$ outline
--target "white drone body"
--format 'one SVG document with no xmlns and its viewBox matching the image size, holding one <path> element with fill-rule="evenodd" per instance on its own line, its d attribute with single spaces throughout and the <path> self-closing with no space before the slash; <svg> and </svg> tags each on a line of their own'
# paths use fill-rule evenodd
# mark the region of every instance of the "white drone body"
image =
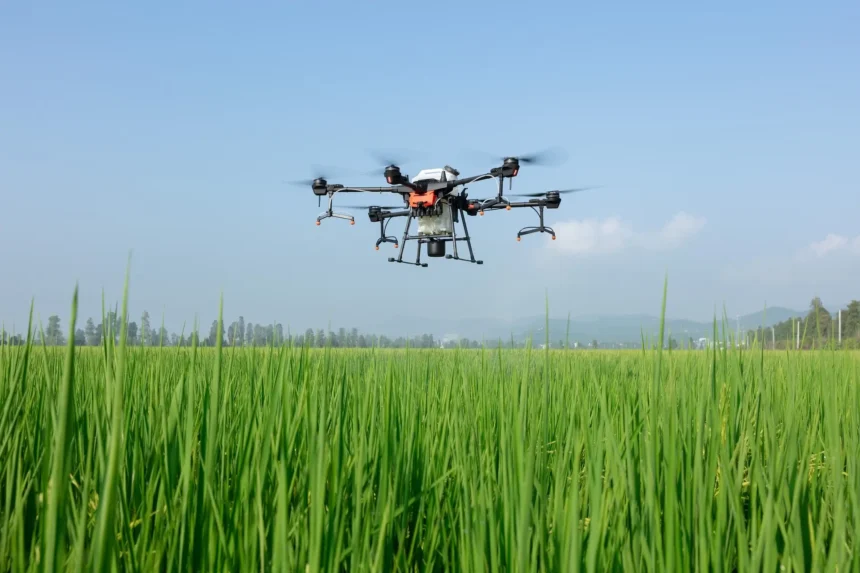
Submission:
<svg viewBox="0 0 860 573">
<path fill-rule="evenodd" d="M 447 200 L 439 201 L 440 213 L 436 215 L 425 215 L 418 218 L 418 235 L 453 235 L 454 225 L 452 213 Z M 413 182 L 422 181 L 445 181 L 456 180 L 458 174 L 451 168 L 446 166 L 442 168 L 422 169 L 412 180 Z M 455 186 L 450 196 L 458 196 L 463 190 L 463 186 Z"/>
</svg>

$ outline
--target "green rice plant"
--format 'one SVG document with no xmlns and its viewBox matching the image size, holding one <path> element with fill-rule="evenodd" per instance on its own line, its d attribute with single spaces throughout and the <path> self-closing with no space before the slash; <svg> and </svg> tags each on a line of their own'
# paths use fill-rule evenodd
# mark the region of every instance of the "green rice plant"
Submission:
<svg viewBox="0 0 860 573">
<path fill-rule="evenodd" d="M 64 348 L 0 345 L 0 570 L 263 571 L 605 571 L 809 571 L 860 570 L 860 400 L 857 353 L 829 349 L 770 351 L 761 346 L 662 351 L 662 339 L 637 351 L 573 351 L 553 349 L 344 349 L 299 347 L 227 348 L 219 337 L 217 347 L 128 347 L 124 325 L 116 344 L 110 332 L 101 347 Z M 73 333 L 78 292 L 74 293 L 70 325 Z"/>
</svg>

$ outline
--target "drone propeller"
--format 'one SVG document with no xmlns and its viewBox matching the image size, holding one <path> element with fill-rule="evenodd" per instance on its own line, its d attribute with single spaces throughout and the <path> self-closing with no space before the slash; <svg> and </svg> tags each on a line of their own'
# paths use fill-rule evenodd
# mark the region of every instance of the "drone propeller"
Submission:
<svg viewBox="0 0 860 573">
<path fill-rule="evenodd" d="M 350 170 L 341 169 L 330 167 L 314 166 L 312 170 L 313 177 L 307 179 L 287 181 L 287 184 L 295 186 L 312 186 L 315 180 L 320 179 L 329 181 L 334 177 L 345 176 L 350 174 Z M 351 174 L 355 174 L 354 170 Z"/>
<path fill-rule="evenodd" d="M 560 194 L 579 192 L 595 188 L 593 187 L 581 187 L 579 188 L 574 188 L 562 190 L 554 190 L 535 193 L 523 194 L 512 194 L 512 196 L 521 197 L 538 197 L 546 195 L 548 193 L 552 192 Z"/>
<path fill-rule="evenodd" d="M 409 155 L 414 157 L 414 153 L 409 154 L 402 151 L 393 153 L 377 151 L 373 150 L 367 152 L 378 166 L 372 170 L 363 172 L 363 175 L 377 177 L 381 175 L 386 168 L 393 167 L 399 168 L 410 161 Z"/>
<path fill-rule="evenodd" d="M 547 166 L 556 165 L 563 163 L 565 159 L 565 155 L 562 149 L 558 147 L 552 147 L 532 153 L 516 156 L 499 156 L 484 152 L 478 152 L 485 157 L 492 157 L 494 161 L 503 161 L 513 159 L 522 164 Z"/>
<path fill-rule="evenodd" d="M 555 147 L 529 154 L 515 157 L 519 163 L 537 165 L 558 165 L 564 161 L 562 149 Z M 503 157 L 502 160 L 507 159 Z"/>
<path fill-rule="evenodd" d="M 374 159 L 377 164 L 382 167 L 393 165 L 399 166 L 409 161 L 405 154 L 401 153 L 394 154 L 377 152 L 378 151 L 370 151 L 369 153 Z"/>
<path fill-rule="evenodd" d="M 319 176 L 321 177 L 309 178 L 311 179 L 295 180 L 285 182 L 292 186 L 304 186 L 302 187 L 312 186 L 315 180 L 320 178 L 323 179 L 328 179 L 323 175 Z"/>
</svg>

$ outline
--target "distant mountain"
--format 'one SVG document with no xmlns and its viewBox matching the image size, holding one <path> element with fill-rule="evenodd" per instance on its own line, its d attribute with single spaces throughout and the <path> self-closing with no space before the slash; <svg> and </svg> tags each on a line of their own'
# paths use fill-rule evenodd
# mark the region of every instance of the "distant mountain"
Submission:
<svg viewBox="0 0 860 573">
<path fill-rule="evenodd" d="M 571 317 L 569 327 L 567 319 L 550 319 L 549 324 L 550 335 L 549 340 L 554 345 L 561 341 L 569 340 L 571 344 L 578 341 L 582 345 L 587 345 L 596 339 L 599 344 L 639 344 L 643 336 L 647 339 L 655 339 L 659 336 L 660 320 L 658 316 L 646 315 L 603 315 L 604 316 Z M 739 317 L 729 317 L 725 327 L 731 331 L 756 329 L 762 326 L 768 327 L 792 317 L 804 316 L 805 312 L 782 308 L 767 309 L 766 317 L 763 313 L 755 313 Z M 670 336 L 681 342 L 688 339 L 713 338 L 713 322 L 703 322 L 685 319 L 667 318 L 664 324 L 664 336 L 667 341 Z M 545 341 L 545 319 L 536 317 L 528 328 L 515 334 L 515 339 L 524 339 L 531 335 L 536 343 Z M 722 317 L 717 317 L 718 334 L 722 332 L 724 327 Z"/>
<path fill-rule="evenodd" d="M 465 338 L 481 340 L 509 340 L 513 337 L 519 343 L 530 337 L 536 345 L 546 340 L 546 319 L 542 315 L 513 320 L 466 318 L 451 320 L 429 318 L 417 320 L 399 317 L 376 326 L 377 332 L 383 332 L 389 336 L 413 336 L 424 333 L 432 333 L 437 339 L 454 338 Z M 569 326 L 567 318 L 550 318 L 549 323 L 549 340 L 554 346 L 565 339 L 585 346 L 595 340 L 600 344 L 640 344 L 642 336 L 654 340 L 659 334 L 660 320 L 658 316 L 643 314 L 624 315 L 588 315 L 571 317 Z M 804 316 L 807 312 L 778 307 L 738 317 L 728 317 L 727 327 L 731 332 L 756 329 L 762 326 L 767 327 L 790 318 Z M 713 323 L 682 319 L 667 319 L 664 326 L 666 341 L 670 335 L 680 342 L 688 339 L 709 338 L 713 337 Z M 722 316 L 717 316 L 718 333 L 723 331 Z"/>
<path fill-rule="evenodd" d="M 794 318 L 806 316 L 809 311 L 799 311 L 781 307 L 775 307 L 740 317 L 740 326 L 744 329 L 756 329 L 760 327 L 769 327 L 781 322 Z"/>
</svg>

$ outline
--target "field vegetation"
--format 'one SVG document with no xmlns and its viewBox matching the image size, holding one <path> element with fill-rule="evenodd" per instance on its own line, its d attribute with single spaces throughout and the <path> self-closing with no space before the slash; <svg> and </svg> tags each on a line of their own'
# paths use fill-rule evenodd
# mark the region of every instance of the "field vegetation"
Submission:
<svg viewBox="0 0 860 573">
<path fill-rule="evenodd" d="M 100 347 L 75 348 L 76 301 L 65 348 L 28 344 L 0 348 L 0 570 L 318 571 L 462 570 L 466 571 L 615 570 L 642 571 L 860 570 L 860 355 L 849 351 L 740 349 L 728 344 L 705 351 L 664 350 L 660 343 L 637 351 L 572 352 L 549 349 L 339 349 L 284 345 L 255 348 L 226 348 L 219 333 L 215 347 L 130 347 L 124 325 L 117 345 L 108 334 Z"/>
</svg>

